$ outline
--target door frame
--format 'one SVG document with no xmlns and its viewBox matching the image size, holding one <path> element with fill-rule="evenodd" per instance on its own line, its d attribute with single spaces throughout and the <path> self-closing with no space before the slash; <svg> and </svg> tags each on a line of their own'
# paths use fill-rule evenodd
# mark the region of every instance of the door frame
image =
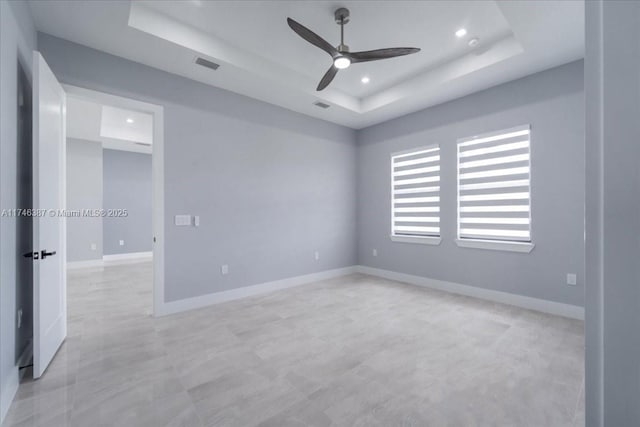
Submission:
<svg viewBox="0 0 640 427">
<path fill-rule="evenodd" d="M 153 260 L 153 284 L 152 288 L 153 298 L 152 316 L 159 316 L 163 314 L 164 298 L 164 260 L 165 252 L 164 239 L 165 235 L 164 200 L 164 110 L 163 106 L 101 92 L 66 84 L 62 85 L 68 96 L 106 104 L 116 107 L 153 114 L 152 168 L 152 200 L 152 226 L 154 242 L 152 246 Z M 65 153 L 66 151 L 66 139 L 65 141 Z"/>
</svg>

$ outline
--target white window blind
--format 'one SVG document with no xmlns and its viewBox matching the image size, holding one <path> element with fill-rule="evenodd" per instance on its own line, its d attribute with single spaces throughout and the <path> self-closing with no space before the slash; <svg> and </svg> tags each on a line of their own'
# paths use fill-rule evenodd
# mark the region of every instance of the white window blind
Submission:
<svg viewBox="0 0 640 427">
<path fill-rule="evenodd" d="M 391 158 L 392 192 L 392 236 L 412 236 L 417 237 L 440 236 L 440 157 L 439 146 L 435 145 L 400 153 L 393 154 Z"/>
<path fill-rule="evenodd" d="M 458 168 L 458 238 L 503 241 L 531 242 L 530 195 L 530 125 L 515 128 L 458 140 L 457 148 Z"/>
</svg>

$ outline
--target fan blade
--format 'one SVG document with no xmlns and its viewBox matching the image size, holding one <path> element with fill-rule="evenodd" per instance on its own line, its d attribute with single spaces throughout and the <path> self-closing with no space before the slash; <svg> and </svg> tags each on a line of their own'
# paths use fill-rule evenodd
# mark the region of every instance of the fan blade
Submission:
<svg viewBox="0 0 640 427">
<path fill-rule="evenodd" d="M 334 78 L 338 71 L 338 68 L 332 65 L 329 69 L 325 74 L 318 85 L 317 90 L 317 91 L 321 91 L 329 85 L 330 83 Z"/>
<path fill-rule="evenodd" d="M 310 43 L 318 47 L 328 53 L 333 57 L 339 54 L 338 53 L 337 49 L 330 44 L 325 40 L 304 26 L 294 20 L 290 18 L 287 18 L 287 22 L 291 29 L 295 32 L 301 37 Z"/>
<path fill-rule="evenodd" d="M 368 51 L 357 52 L 349 53 L 352 63 L 364 62 L 385 59 L 401 56 L 407 55 L 419 52 L 421 50 L 418 48 L 386 48 L 384 49 L 380 49 Z"/>
</svg>

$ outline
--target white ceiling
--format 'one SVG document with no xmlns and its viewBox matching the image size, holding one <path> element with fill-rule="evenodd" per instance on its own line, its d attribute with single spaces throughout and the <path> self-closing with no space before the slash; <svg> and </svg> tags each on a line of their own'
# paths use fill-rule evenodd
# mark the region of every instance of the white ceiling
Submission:
<svg viewBox="0 0 640 427">
<path fill-rule="evenodd" d="M 117 108 L 72 96 L 67 96 L 66 120 L 66 137 L 102 143 L 103 148 L 146 153 L 152 153 L 152 122 L 153 118 L 150 114 Z"/>
<path fill-rule="evenodd" d="M 353 52 L 388 47 L 420 47 L 423 52 L 404 58 L 360 64 L 338 74 L 332 85 L 349 95 L 360 98 L 370 95 L 449 60 L 462 56 L 470 50 L 464 40 L 460 40 L 452 34 L 457 28 L 464 27 L 483 40 L 496 40 L 510 34 L 509 26 L 494 2 L 461 1 L 416 5 L 415 1 L 375 2 L 361 2 L 350 4 L 352 19 L 345 27 L 345 42 Z M 340 42 L 339 27 L 331 17 L 332 6 L 324 2 L 300 2 L 288 5 L 284 10 L 267 2 L 245 2 L 239 7 L 237 2 L 211 2 L 198 7 L 186 7 L 184 2 L 162 1 L 158 2 L 143 2 L 146 6 L 173 18 L 186 25 L 190 25 L 227 44 L 269 62 L 280 62 L 280 58 L 288 68 L 313 80 L 319 80 L 332 63 L 330 56 L 297 36 L 286 24 L 284 17 L 289 16 L 309 27 L 336 47 Z M 366 74 L 372 81 L 364 86 L 360 80 Z M 239 19 L 228 19 L 235 15 L 241 15 Z"/>
<path fill-rule="evenodd" d="M 149 114 L 132 111 L 110 106 L 102 105 L 102 114 L 100 126 L 100 136 L 105 138 L 116 139 L 149 145 L 152 145 L 152 133 L 153 117 Z"/>
<path fill-rule="evenodd" d="M 37 28 L 41 31 L 215 86 L 226 89 L 309 115 L 355 128 L 361 128 L 568 62 L 581 58 L 584 53 L 584 1 L 578 1 L 302 1 L 214 1 L 198 0 L 176 1 L 49 1 L 31 0 L 30 4 Z M 339 44 L 339 28 L 333 20 L 333 11 L 341 5 L 351 10 L 351 21 L 345 27 L 345 42 L 354 51 L 391 47 L 418 47 L 422 49 L 418 54 L 382 61 L 357 64 L 339 72 L 332 84 L 322 92 L 315 92 L 318 81 L 331 64 L 329 56 L 294 33 L 286 24 L 287 16 L 295 19 L 335 45 Z M 208 70 L 193 63 L 198 54 L 220 64 L 218 71 Z M 332 107 L 324 111 L 311 105 L 319 99 Z M 466 44 L 471 37 L 479 37 L 480 43 L 475 49 Z M 466 27 L 468 35 L 457 39 L 454 32 Z M 366 75 L 372 80 L 366 86 L 359 80 Z"/>
</svg>

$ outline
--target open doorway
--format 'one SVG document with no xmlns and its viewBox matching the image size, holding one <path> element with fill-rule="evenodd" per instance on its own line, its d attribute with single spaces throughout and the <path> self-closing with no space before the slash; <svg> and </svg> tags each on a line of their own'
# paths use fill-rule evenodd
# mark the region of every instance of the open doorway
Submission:
<svg viewBox="0 0 640 427">
<path fill-rule="evenodd" d="M 162 298 L 162 292 L 157 292 L 162 282 L 161 268 L 162 252 L 159 242 L 162 236 L 162 155 L 162 107 L 130 99 L 70 86 L 64 86 L 67 96 L 66 137 L 66 200 L 67 246 L 69 337 L 75 334 L 74 319 L 81 318 L 99 298 L 107 296 L 115 303 L 109 309 L 153 315 L 157 298 Z"/>
<path fill-rule="evenodd" d="M 67 287 L 67 242 L 84 241 L 78 237 L 88 236 L 89 250 L 101 254 L 100 267 L 105 271 L 107 264 L 146 261 L 141 273 L 123 272 L 113 282 L 135 277 L 144 290 L 122 298 L 139 302 L 137 314 L 157 314 L 163 300 L 163 221 L 163 108 L 156 105 L 71 86 L 63 87 L 39 52 L 33 52 L 33 87 L 21 84 L 19 90 L 20 113 L 18 119 L 19 137 L 26 145 L 32 139 L 31 150 L 20 148 L 19 157 L 24 158 L 18 168 L 19 175 L 32 176 L 32 204 L 28 204 L 29 192 L 17 198 L 18 206 L 32 206 L 31 210 L 15 208 L 16 216 L 30 217 L 32 223 L 17 224 L 17 237 L 26 244 L 16 248 L 32 265 L 32 276 L 16 272 L 22 286 L 32 277 L 30 291 L 16 297 L 19 333 L 15 343 L 16 361 L 22 369 L 31 368 L 33 379 L 40 378 L 55 359 L 64 364 L 62 343 L 75 332 L 67 329 L 77 313 L 68 309 L 67 300 L 83 302 L 81 298 L 68 298 L 74 291 Z M 125 173 L 117 170 L 125 164 L 139 177 L 145 176 L 139 186 L 147 192 L 143 195 L 131 191 L 134 184 L 120 182 Z M 89 276 L 75 288 L 95 290 L 105 277 Z M 67 139 L 67 99 L 76 113 L 71 115 L 71 128 L 79 127 L 83 130 Z M 79 153 L 91 147 L 99 149 L 100 165 Z M 103 199 L 105 191 L 102 158 L 107 156 L 109 177 L 106 190 L 112 199 Z M 21 324 L 20 314 L 24 315 L 28 300 L 32 300 L 32 323 Z M 71 174 L 71 181 L 67 181 L 67 148 L 71 148 L 75 169 Z M 98 117 L 95 129 L 86 110 L 91 102 L 97 105 Z M 83 308 L 92 322 L 98 319 L 94 307 L 85 304 Z M 143 158 L 122 160 L 121 151 L 144 154 Z M 103 311 L 113 315 L 114 302 L 106 296 Z M 107 248 L 103 238 L 105 232 L 116 243 Z M 124 234 L 136 252 L 116 246 L 125 246 Z M 138 223 L 132 227 L 128 226 L 129 211 Z M 71 207 L 67 201 L 68 185 L 73 189 Z M 33 364 L 25 363 L 32 347 Z M 32 246 L 27 245 L 28 232 L 32 229 Z M 32 114 L 28 115 L 27 97 L 31 100 Z M 159 155 L 152 155 L 154 141 Z M 134 127 L 136 119 L 145 126 Z M 115 125 L 121 121 L 131 128 Z M 140 128 L 146 129 L 146 136 L 141 136 Z M 132 209 L 117 205 L 137 205 Z M 73 242 L 73 252 L 81 250 Z M 26 177 L 21 186 L 29 187 Z M 134 235 L 130 229 L 143 230 Z M 97 262 L 98 257 L 92 256 L 90 262 Z M 82 189 L 81 194 L 76 194 L 77 187 Z M 29 122 L 33 128 L 29 135 Z M 99 229 L 100 234 L 90 234 Z M 67 234 L 68 223 L 72 227 Z M 111 255 L 105 260 L 104 253 Z"/>
</svg>

